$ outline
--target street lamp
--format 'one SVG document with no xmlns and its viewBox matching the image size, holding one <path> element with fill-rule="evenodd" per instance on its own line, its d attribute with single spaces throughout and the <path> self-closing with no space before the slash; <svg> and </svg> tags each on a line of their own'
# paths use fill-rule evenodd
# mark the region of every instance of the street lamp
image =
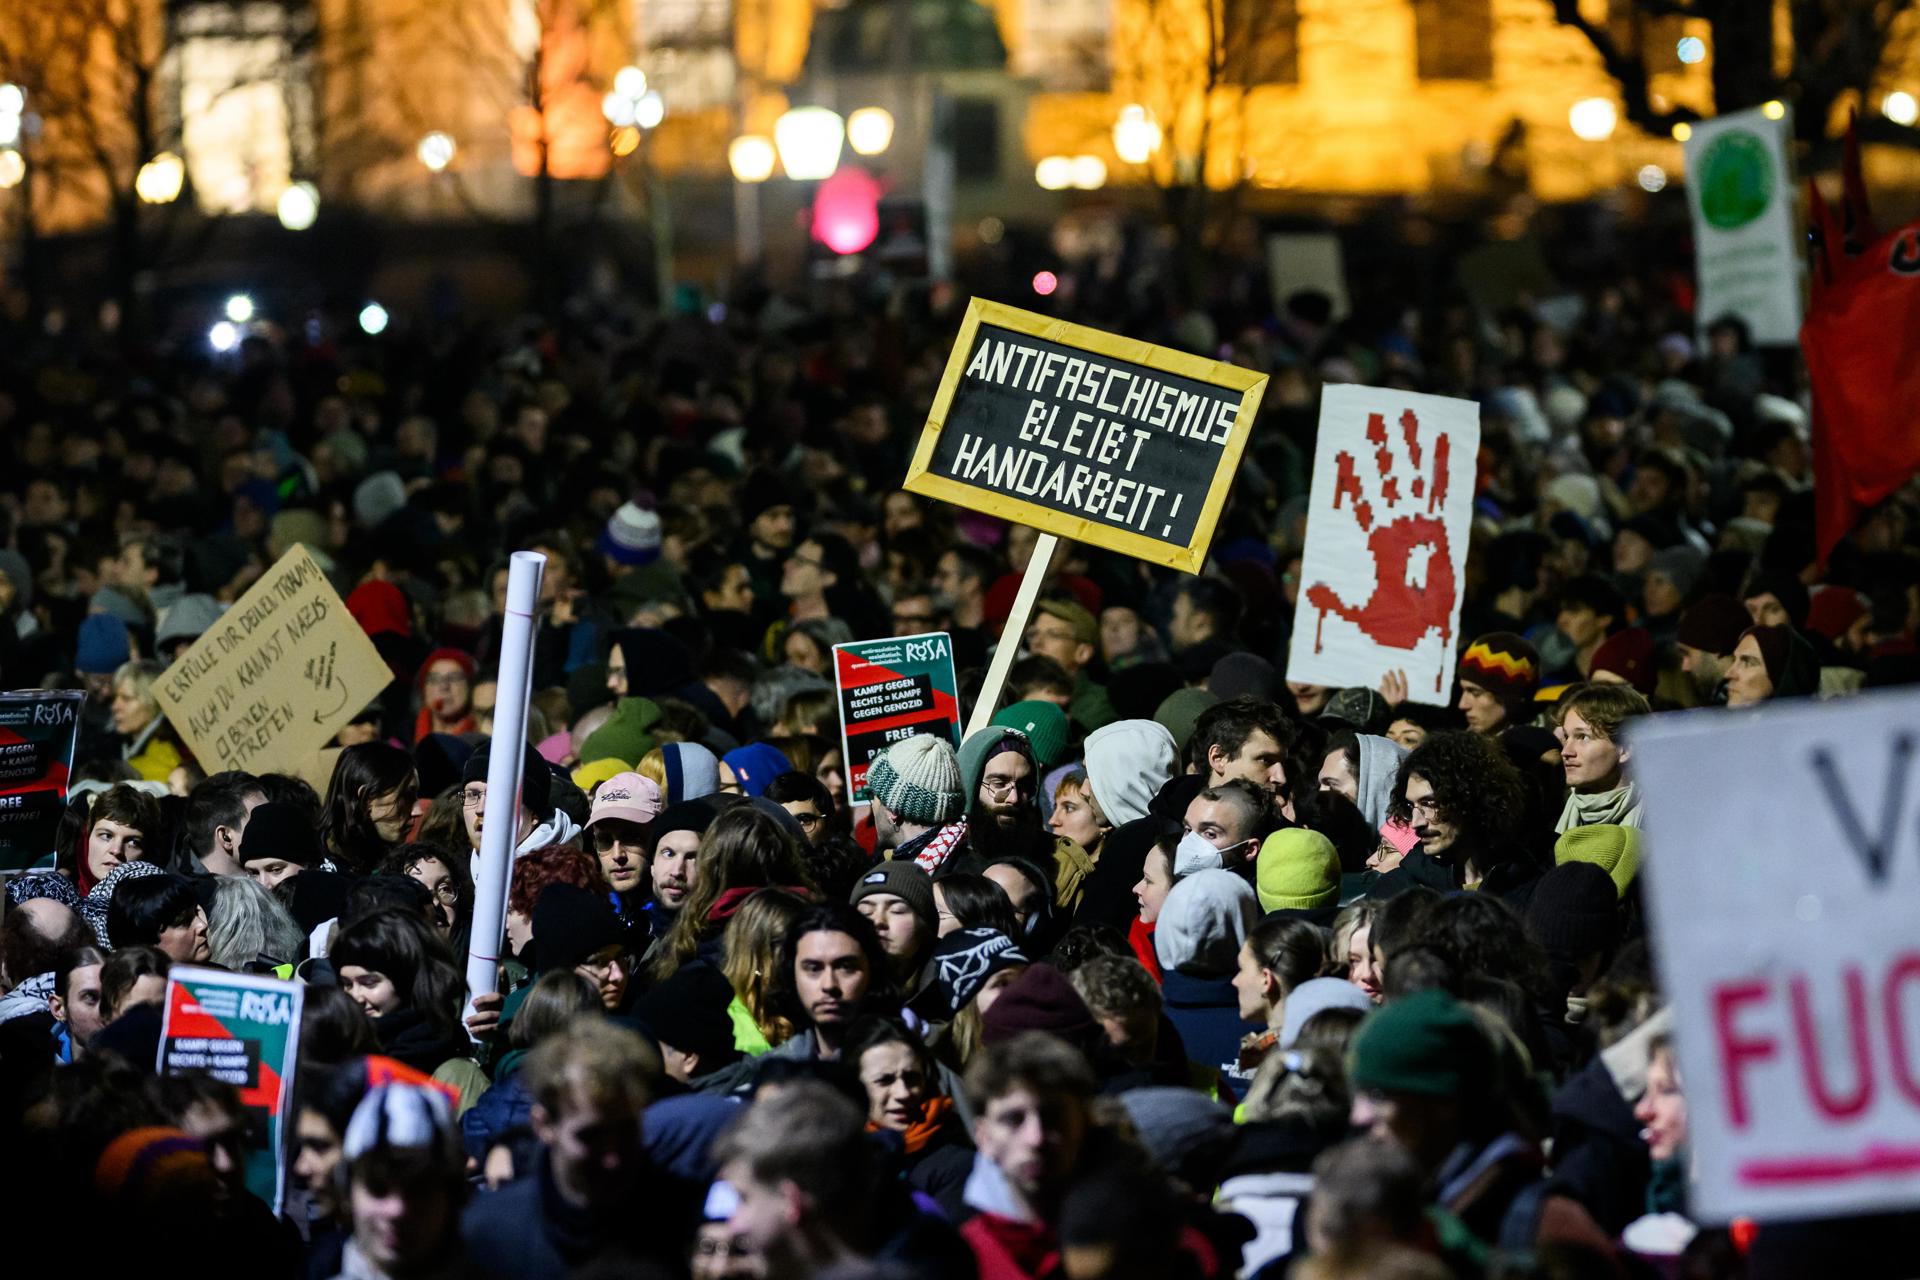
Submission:
<svg viewBox="0 0 1920 1280">
<path fill-rule="evenodd" d="M 615 75 L 613 83 L 614 92 L 629 100 L 637 100 L 647 93 L 648 81 L 644 72 L 637 66 L 629 65 L 621 68 Z"/>
<path fill-rule="evenodd" d="M 1161 146 L 1162 133 L 1158 124 L 1142 105 L 1129 105 L 1123 108 L 1113 130 L 1113 138 L 1116 154 L 1122 162 L 1133 165 L 1145 164 L 1151 156 Z"/>
<path fill-rule="evenodd" d="M 301 181 L 292 184 L 281 193 L 276 204 L 277 217 L 283 227 L 288 230 L 298 232 L 310 228 L 316 220 L 320 201 L 315 187 L 311 182 Z"/>
<path fill-rule="evenodd" d="M 895 122 L 890 113 L 879 107 L 865 107 L 852 112 L 846 123 L 847 142 L 856 153 L 863 156 L 879 155 L 887 150 L 894 132 Z"/>
<path fill-rule="evenodd" d="M 167 204 L 178 198 L 183 187 L 185 172 L 184 162 L 178 154 L 163 151 L 141 166 L 135 178 L 135 192 L 141 201 L 151 204 Z"/>
<path fill-rule="evenodd" d="M 1069 157 L 1058 155 L 1044 157 L 1035 166 L 1035 181 L 1042 189 L 1050 191 L 1064 190 L 1073 184 L 1073 161 Z"/>
<path fill-rule="evenodd" d="M 761 135 L 744 135 L 735 139 L 729 144 L 728 154 L 729 166 L 736 181 L 747 184 L 758 184 L 771 178 L 776 161 L 776 150 L 771 140 Z"/>
<path fill-rule="evenodd" d="M 388 327 L 389 315 L 386 309 L 377 302 L 369 302 L 359 311 L 358 322 L 363 332 L 370 336 L 378 336 Z"/>
<path fill-rule="evenodd" d="M 457 148 L 454 138 L 442 131 L 434 131 L 424 135 L 418 145 L 416 154 L 423 166 L 433 173 L 439 173 L 448 168 L 455 156 Z"/>
<path fill-rule="evenodd" d="M 1595 97 L 1580 100 L 1574 103 L 1569 111 L 1569 125 L 1575 135 L 1582 140 L 1592 142 L 1604 141 L 1612 135 L 1617 125 L 1617 110 L 1609 99 Z"/>
<path fill-rule="evenodd" d="M 0 150 L 0 189 L 7 189 L 16 186 L 24 179 L 26 172 L 26 163 L 20 152 L 15 150 Z"/>
<path fill-rule="evenodd" d="M 1107 178 L 1107 165 L 1098 155 L 1080 155 L 1070 158 L 1068 174 L 1070 186 L 1077 189 L 1094 190 L 1103 186 Z"/>
<path fill-rule="evenodd" d="M 255 313 L 255 304 L 248 294 L 234 294 L 227 299 L 224 306 L 224 313 L 227 320 L 235 324 L 244 324 L 251 320 Z"/>
<path fill-rule="evenodd" d="M 779 157 L 789 177 L 798 180 L 821 180 L 831 175 L 838 165 L 845 134 L 844 122 L 837 113 L 825 107 L 808 106 L 790 109 L 776 120 L 774 136 Z"/>
<path fill-rule="evenodd" d="M 1887 94 L 1882 103 L 1882 110 L 1887 119 L 1898 125 L 1911 127 L 1920 117 L 1920 100 L 1916 100 L 1915 95 L 1903 90 L 1897 90 Z"/>
<path fill-rule="evenodd" d="M 5 83 L 0 85 L 0 115 L 21 115 L 24 111 L 26 99 L 25 91 L 17 84 Z"/>
</svg>

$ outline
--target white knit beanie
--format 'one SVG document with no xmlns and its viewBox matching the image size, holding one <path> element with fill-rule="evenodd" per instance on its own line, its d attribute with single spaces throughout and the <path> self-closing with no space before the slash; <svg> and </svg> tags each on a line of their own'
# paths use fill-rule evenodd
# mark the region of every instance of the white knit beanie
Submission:
<svg viewBox="0 0 1920 1280">
<path fill-rule="evenodd" d="M 930 826 L 943 826 L 958 819 L 965 810 L 966 797 L 954 747 L 946 739 L 930 734 L 918 734 L 894 744 L 873 758 L 867 776 L 867 788 L 875 801 L 904 820 Z"/>
<path fill-rule="evenodd" d="M 1112 723 L 1089 734 L 1084 742 L 1084 761 L 1093 795 L 1107 821 L 1116 826 L 1145 817 L 1151 800 L 1173 775 L 1177 747 L 1170 731 L 1153 720 L 1126 720 Z"/>
</svg>

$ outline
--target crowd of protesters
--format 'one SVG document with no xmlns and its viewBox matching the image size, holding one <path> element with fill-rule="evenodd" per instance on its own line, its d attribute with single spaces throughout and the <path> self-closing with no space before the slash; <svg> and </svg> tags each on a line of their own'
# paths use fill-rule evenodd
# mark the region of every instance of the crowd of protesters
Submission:
<svg viewBox="0 0 1920 1280">
<path fill-rule="evenodd" d="M 953 315 L 757 298 L 720 317 L 647 320 L 576 310 L 562 323 L 342 349 L 256 336 L 219 363 L 176 350 L 139 361 L 29 334 L 0 351 L 0 672 L 10 686 L 85 690 L 71 799 L 47 863 L 8 879 L 0 961 L 0 1184 L 14 1237 L 93 1275 L 943 1277 L 989 1279 L 1900 1275 L 1902 1218 L 1703 1227 L 1689 1219 L 1686 1099 L 1644 927 L 1634 722 L 1654 712 L 1840 696 L 1920 678 L 1920 569 L 1901 500 L 1873 512 L 1823 567 L 1813 554 L 1808 413 L 1793 363 L 1752 351 L 1734 321 L 1694 342 L 1690 317 L 1658 289 L 1628 281 L 1560 306 L 1335 324 L 1324 296 L 1155 314 L 1109 279 L 1081 294 L 1086 320 L 1229 360 L 1271 376 L 1204 574 L 1180 575 L 1086 546 L 1060 547 L 1023 634 L 1002 636 L 1035 536 L 898 488 L 951 338 Z M 1287 676 L 1319 388 L 1345 380 L 1475 398 L 1484 425 L 1452 705 L 1413 702 L 1397 673 L 1374 688 L 1319 688 Z M 310 765 L 262 774 L 209 770 L 160 711 L 156 678 L 294 545 L 314 555 L 394 678 Z M 306 984 L 281 1215 L 245 1189 L 244 1150 L 260 1121 L 214 1080 L 154 1074 L 168 971 L 180 964 L 281 976 Z M 962 740 L 912 735 L 873 759 L 855 805 L 831 670 L 837 642 L 946 631 L 970 711 L 996 644 L 1020 645 L 991 725 Z M 546 553 L 499 991 L 464 990 L 486 795 L 508 551 Z"/>
</svg>

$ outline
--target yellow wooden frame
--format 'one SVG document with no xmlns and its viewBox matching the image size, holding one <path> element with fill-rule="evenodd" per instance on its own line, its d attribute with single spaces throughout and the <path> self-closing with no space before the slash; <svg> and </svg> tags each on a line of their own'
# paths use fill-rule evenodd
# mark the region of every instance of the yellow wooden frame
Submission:
<svg viewBox="0 0 1920 1280">
<path fill-rule="evenodd" d="M 1252 370 L 1045 316 L 989 300 L 973 298 L 965 314 L 903 485 L 906 490 L 1196 575 L 1202 569 L 1215 528 L 1250 433 L 1269 378 Z M 931 473 L 931 459 L 982 323 L 1114 359 L 1242 393 L 1234 434 L 1226 441 L 1187 546 L 1181 547 Z"/>
</svg>

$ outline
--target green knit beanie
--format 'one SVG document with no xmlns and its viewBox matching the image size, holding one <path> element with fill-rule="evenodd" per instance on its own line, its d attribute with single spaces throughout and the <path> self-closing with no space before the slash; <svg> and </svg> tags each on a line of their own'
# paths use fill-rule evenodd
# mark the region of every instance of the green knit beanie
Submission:
<svg viewBox="0 0 1920 1280">
<path fill-rule="evenodd" d="M 1288 828 L 1269 835 L 1261 846 L 1255 862 L 1257 896 L 1263 911 L 1269 912 L 1286 909 L 1314 910 L 1336 905 L 1340 884 L 1340 862 L 1336 849 L 1326 835 L 1304 828 Z"/>
<path fill-rule="evenodd" d="M 654 702 L 646 698 L 630 697 L 619 700 L 611 717 L 582 742 L 580 757 L 583 761 L 618 760 L 629 769 L 636 767 L 641 758 L 658 745 L 650 731 L 662 720 L 662 712 Z"/>
<path fill-rule="evenodd" d="M 1349 1075 L 1355 1090 L 1459 1098 L 1472 1089 L 1487 1087 L 1493 1075 L 1491 1046 L 1473 1015 L 1465 1006 L 1443 991 L 1429 990 L 1392 1000 L 1361 1023 L 1350 1054 Z"/>
<path fill-rule="evenodd" d="M 1041 700 L 1026 700 L 1008 706 L 992 718 L 993 725 L 1014 729 L 1026 734 L 1030 742 L 1037 770 L 1044 773 L 1060 761 L 1066 749 L 1069 732 L 1068 717 L 1057 704 Z"/>
</svg>

